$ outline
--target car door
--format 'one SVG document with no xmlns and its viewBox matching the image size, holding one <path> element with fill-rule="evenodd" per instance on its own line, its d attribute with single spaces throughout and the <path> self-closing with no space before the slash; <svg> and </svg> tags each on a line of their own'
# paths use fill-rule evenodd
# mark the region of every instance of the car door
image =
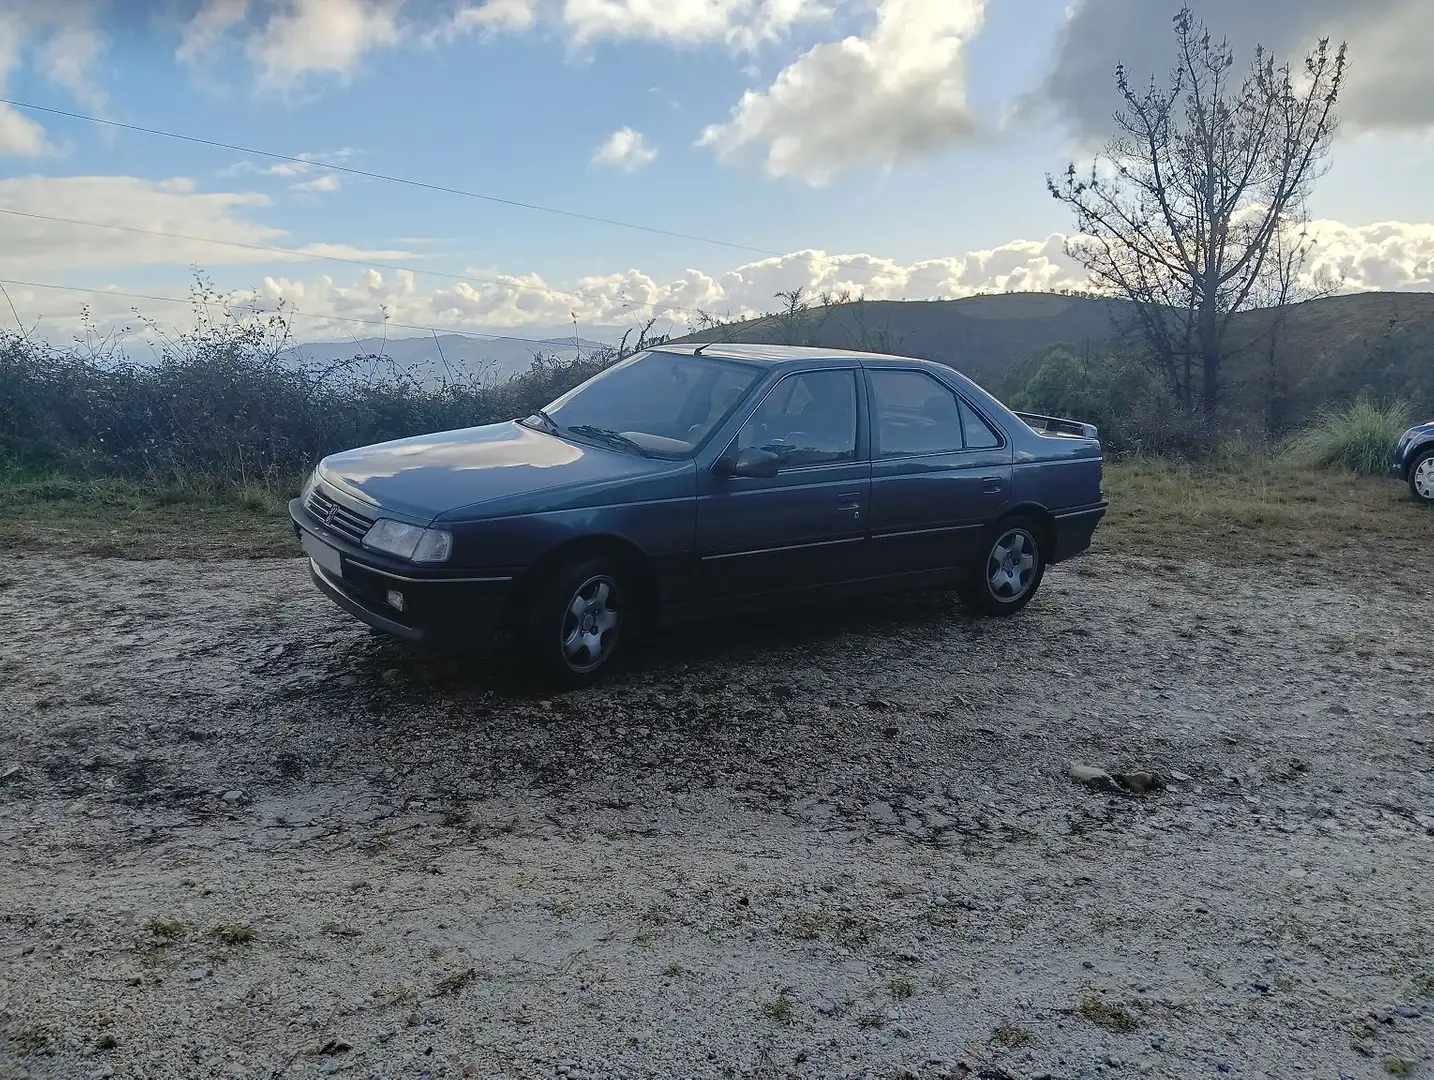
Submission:
<svg viewBox="0 0 1434 1080">
<path fill-rule="evenodd" d="M 723 476 L 721 467 L 699 471 L 697 527 L 700 591 L 707 599 L 781 593 L 815 588 L 862 575 L 871 471 L 864 440 L 865 389 L 856 366 L 793 372 L 776 382 L 751 410 L 718 461 L 731 461 L 742 449 L 768 449 L 779 457 L 775 477 Z"/>
<path fill-rule="evenodd" d="M 1011 448 L 1003 433 L 955 391 L 933 375 L 921 370 L 877 367 L 867 371 L 871 419 L 872 490 L 871 497 L 871 556 L 887 574 L 900 575 L 960 566 L 969 555 L 983 525 L 998 516 L 1009 497 L 1012 471 Z"/>
</svg>

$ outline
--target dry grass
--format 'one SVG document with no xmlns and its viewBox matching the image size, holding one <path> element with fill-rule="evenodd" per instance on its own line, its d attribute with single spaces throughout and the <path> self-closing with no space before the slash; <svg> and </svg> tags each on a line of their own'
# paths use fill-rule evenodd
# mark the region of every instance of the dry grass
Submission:
<svg viewBox="0 0 1434 1080">
<path fill-rule="evenodd" d="M 112 479 L 78 480 L 64 477 L 0 474 L 0 544 L 6 548 L 69 555 L 98 555 L 134 559 L 174 558 L 189 559 L 294 557 L 299 550 L 287 523 L 286 502 L 289 493 L 248 486 L 220 495 L 201 490 L 159 489 L 142 483 Z"/>
<path fill-rule="evenodd" d="M 994 1029 L 992 1036 L 992 1041 L 1001 1046 L 1013 1049 L 1032 1046 L 1036 1041 L 1035 1033 L 1024 1027 L 1007 1023 L 1003 1023 Z"/>
<path fill-rule="evenodd" d="M 1150 457 L 1108 463 L 1105 486 L 1112 506 L 1096 535 L 1095 552 L 1138 555 L 1177 562 L 1198 558 L 1266 564 L 1331 559 L 1381 572 L 1410 573 L 1414 566 L 1406 553 L 1434 542 L 1434 511 L 1413 502 L 1406 487 L 1392 480 L 1317 469 L 1290 460 L 1233 455 L 1217 465 L 1194 465 Z M 220 497 L 180 492 L 157 492 L 129 482 L 0 478 L 0 543 L 13 549 L 140 559 L 162 557 L 189 559 L 297 557 L 298 550 L 285 513 L 285 493 L 247 489 Z"/>
<path fill-rule="evenodd" d="M 1091 994 L 1084 997 L 1074 1011 L 1090 1023 L 1105 1030 L 1121 1033 L 1133 1031 L 1139 1026 L 1137 1019 L 1120 1007 L 1112 1004 L 1095 994 Z"/>
<path fill-rule="evenodd" d="M 1406 552 L 1424 548 L 1434 539 L 1434 513 L 1411 500 L 1407 487 L 1392 480 L 1316 469 L 1280 460 L 1246 458 L 1214 466 L 1196 466 L 1157 459 L 1137 459 L 1108 465 L 1106 487 L 1111 507 L 1096 536 L 1095 550 L 1181 561 L 1191 558 L 1263 563 L 1332 558 L 1349 563 L 1345 556 L 1357 550 L 1366 565 L 1383 557 L 1392 566 L 1410 566 Z"/>
<path fill-rule="evenodd" d="M 249 944 L 255 941 L 257 937 L 256 931 L 249 924 L 234 923 L 217 926 L 211 931 L 212 935 L 225 944 L 232 945 L 242 945 Z"/>
</svg>

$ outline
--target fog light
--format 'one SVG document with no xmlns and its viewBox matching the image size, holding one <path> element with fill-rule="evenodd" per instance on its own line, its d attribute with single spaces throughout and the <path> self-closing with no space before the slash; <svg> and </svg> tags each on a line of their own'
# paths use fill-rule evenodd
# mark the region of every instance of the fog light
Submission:
<svg viewBox="0 0 1434 1080">
<path fill-rule="evenodd" d="M 401 592 L 396 590 L 389 590 L 386 595 L 386 601 L 391 607 L 400 612 L 404 612 L 406 608 L 405 598 Z"/>
</svg>

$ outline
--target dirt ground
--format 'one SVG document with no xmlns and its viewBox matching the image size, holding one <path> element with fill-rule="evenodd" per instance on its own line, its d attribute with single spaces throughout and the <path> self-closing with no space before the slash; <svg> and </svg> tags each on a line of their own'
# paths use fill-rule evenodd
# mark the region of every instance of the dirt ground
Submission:
<svg viewBox="0 0 1434 1080">
<path fill-rule="evenodd" d="M 370 635 L 312 591 L 300 561 L 164 562 L 25 554 L 10 562 L 0 588 L 0 1077 L 984 1077 L 1434 1077 L 1434 687 L 1428 629 L 1434 566 L 1391 577 L 1377 563 L 1167 564 L 1096 554 L 1052 572 L 1038 601 L 1012 621 L 974 621 L 943 595 L 899 599 L 762 626 L 711 625 L 646 652 L 622 679 L 550 700 L 530 693 L 501 658 L 434 663 Z M 1069 764 L 1161 773 L 1167 786 L 1142 796 L 1091 789 L 1068 775 Z"/>
</svg>

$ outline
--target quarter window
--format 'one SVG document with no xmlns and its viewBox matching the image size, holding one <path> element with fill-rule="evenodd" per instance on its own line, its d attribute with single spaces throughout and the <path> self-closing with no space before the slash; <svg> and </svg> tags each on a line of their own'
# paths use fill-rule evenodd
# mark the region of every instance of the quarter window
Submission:
<svg viewBox="0 0 1434 1080">
<path fill-rule="evenodd" d="M 960 402 L 960 410 L 965 432 L 965 442 L 967 449 L 989 449 L 1001 446 L 1002 438 L 963 398 Z"/>
</svg>

